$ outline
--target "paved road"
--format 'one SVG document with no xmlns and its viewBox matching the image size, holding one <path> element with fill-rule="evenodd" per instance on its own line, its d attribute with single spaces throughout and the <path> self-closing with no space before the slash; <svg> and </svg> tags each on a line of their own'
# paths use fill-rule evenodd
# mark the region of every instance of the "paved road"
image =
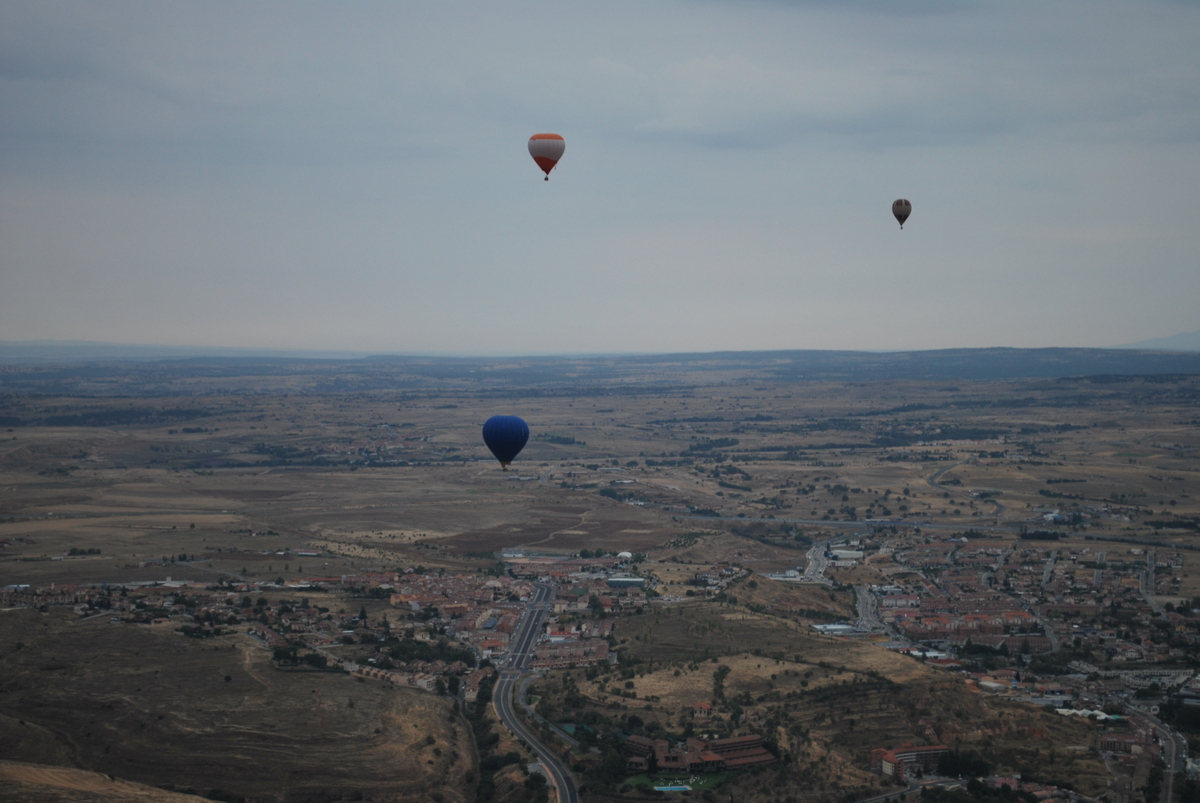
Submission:
<svg viewBox="0 0 1200 803">
<path fill-rule="evenodd" d="M 539 741 L 538 737 L 524 724 L 516 712 L 514 694 L 522 675 L 528 668 L 534 646 L 549 611 L 553 586 L 535 583 L 535 592 L 519 622 L 510 643 L 512 647 L 502 666 L 493 694 L 493 704 L 501 722 L 537 756 L 545 768 L 557 793 L 559 803 L 578 803 L 578 792 L 573 778 L 557 756 Z"/>
<path fill-rule="evenodd" d="M 807 560 L 804 575 L 806 581 L 830 585 L 831 581 L 823 576 L 828 563 L 825 554 L 828 544 L 824 542 L 818 542 L 811 547 L 806 556 Z"/>
<path fill-rule="evenodd" d="M 1160 616 L 1165 616 L 1165 612 L 1155 599 L 1155 573 L 1156 569 L 1154 552 L 1147 552 L 1145 569 L 1140 578 L 1140 592 L 1149 607 Z"/>
<path fill-rule="evenodd" d="M 735 521 L 739 522 L 764 521 L 775 523 L 805 524 L 826 527 L 836 527 L 849 528 L 865 531 L 873 527 L 918 527 L 926 529 L 961 531 L 968 529 L 984 532 L 1020 532 L 1023 525 L 1019 523 L 1008 525 L 986 525 L 962 522 L 958 523 L 937 523 L 926 520 L 906 519 L 867 519 L 851 520 L 795 518 L 732 516 L 702 516 L 673 514 L 672 520 L 725 521 Z M 1200 549 L 1200 547 L 1187 546 L 1186 548 Z M 1099 537 L 1088 536 L 1099 541 Z M 1175 545 L 1162 545 L 1173 548 Z"/>
<path fill-rule="evenodd" d="M 1161 795 L 1160 799 L 1161 803 L 1171 803 L 1174 798 L 1174 790 L 1173 786 L 1176 773 L 1185 771 L 1188 754 L 1187 739 L 1169 727 L 1157 717 L 1148 713 L 1139 712 L 1138 716 L 1143 717 L 1151 723 L 1159 737 L 1163 750 L 1162 756 L 1165 766 Z"/>
<path fill-rule="evenodd" d="M 1049 554 L 1045 565 L 1041 582 L 1041 587 L 1044 589 L 1050 582 L 1056 563 L 1058 552 L 1053 549 Z"/>
<path fill-rule="evenodd" d="M 858 625 L 862 629 L 874 631 L 890 632 L 888 628 L 878 616 L 877 603 L 874 593 L 866 586 L 856 586 Z"/>
<path fill-rule="evenodd" d="M 510 648 L 501 665 L 501 669 L 514 669 L 521 673 L 527 670 L 538 636 L 551 608 L 552 586 L 548 584 L 535 583 L 533 596 L 528 601 L 510 641 Z"/>
<path fill-rule="evenodd" d="M 938 470 L 926 479 L 927 484 L 936 489 L 945 492 L 949 491 L 953 495 L 960 496 L 969 500 L 975 499 L 970 492 L 956 489 L 949 489 L 939 483 L 940 478 L 946 473 L 965 464 L 974 463 L 976 459 L 972 458 Z M 996 519 L 996 524 L 1005 511 L 1005 506 L 995 498 L 990 497 L 984 500 L 994 506 L 992 517 Z M 978 527 L 972 529 L 984 529 Z"/>
</svg>

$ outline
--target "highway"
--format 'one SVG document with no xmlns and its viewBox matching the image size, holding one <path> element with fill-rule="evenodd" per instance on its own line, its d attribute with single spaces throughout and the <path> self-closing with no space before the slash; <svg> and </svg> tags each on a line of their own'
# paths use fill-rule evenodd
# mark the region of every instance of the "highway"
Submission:
<svg viewBox="0 0 1200 803">
<path fill-rule="evenodd" d="M 529 601 L 510 642 L 511 648 L 500 668 L 500 676 L 494 688 L 493 705 L 501 721 L 515 737 L 524 742 L 543 764 L 557 793 L 559 803 L 579 803 L 578 792 L 573 778 L 558 756 L 541 743 L 536 736 L 521 720 L 517 713 L 514 701 L 514 692 L 528 666 L 539 634 L 549 612 L 553 589 L 550 584 L 535 584 L 534 596 Z"/>
</svg>

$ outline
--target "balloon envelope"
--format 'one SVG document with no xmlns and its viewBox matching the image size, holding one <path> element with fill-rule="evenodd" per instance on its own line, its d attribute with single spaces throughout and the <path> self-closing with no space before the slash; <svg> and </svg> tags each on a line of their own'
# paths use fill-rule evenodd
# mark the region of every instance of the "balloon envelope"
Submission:
<svg viewBox="0 0 1200 803">
<path fill-rule="evenodd" d="M 893 202 L 892 210 L 902 229 L 904 223 L 912 212 L 912 204 L 906 199 L 901 198 Z"/>
<path fill-rule="evenodd" d="M 534 134 L 530 139 L 528 145 L 529 153 L 540 168 L 548 175 L 563 155 L 565 151 L 565 140 L 560 135 L 551 133 Z"/>
<path fill-rule="evenodd" d="M 485 444 L 505 469 L 512 461 L 527 443 L 530 434 L 528 426 L 520 417 L 514 416 L 498 415 L 490 418 L 485 422 L 482 432 Z"/>
</svg>

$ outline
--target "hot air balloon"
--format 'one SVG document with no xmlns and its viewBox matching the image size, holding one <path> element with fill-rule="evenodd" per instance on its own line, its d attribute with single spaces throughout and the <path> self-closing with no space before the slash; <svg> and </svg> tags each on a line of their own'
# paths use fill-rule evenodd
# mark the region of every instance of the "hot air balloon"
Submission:
<svg viewBox="0 0 1200 803">
<path fill-rule="evenodd" d="M 912 210 L 912 204 L 906 199 L 901 198 L 894 201 L 892 208 L 892 212 L 902 228 L 904 223 L 910 215 Z"/>
<path fill-rule="evenodd" d="M 565 141 L 561 135 L 550 133 L 540 133 L 532 136 L 528 143 L 528 149 L 530 154 L 539 167 L 546 173 L 545 180 L 548 181 L 550 172 L 562 157 L 565 150 Z"/>
<path fill-rule="evenodd" d="M 508 466 L 527 443 L 529 436 L 529 428 L 525 421 L 516 416 L 497 415 L 490 418 L 485 422 L 482 432 L 484 442 L 506 471 Z"/>
</svg>

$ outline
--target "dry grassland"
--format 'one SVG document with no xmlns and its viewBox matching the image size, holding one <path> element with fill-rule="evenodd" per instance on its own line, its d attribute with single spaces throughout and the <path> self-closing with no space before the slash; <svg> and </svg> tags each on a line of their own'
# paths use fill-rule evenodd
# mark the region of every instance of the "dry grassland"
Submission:
<svg viewBox="0 0 1200 803">
<path fill-rule="evenodd" d="M 46 615 L 24 610 L 0 614 L 0 639 L 5 723 L 0 740 L 0 754 L 13 760 L 77 765 L 145 784 L 232 792 L 262 800 L 337 800 L 349 789 L 392 800 L 425 800 L 432 791 L 441 791 L 448 800 L 463 800 L 473 747 L 465 722 L 451 715 L 449 702 L 418 691 L 356 681 L 340 673 L 282 672 L 271 667 L 268 654 L 241 635 L 204 640 L 185 639 L 169 626 L 145 627 L 109 623 L 106 617 L 76 622 L 58 612 Z"/>
<path fill-rule="evenodd" d="M 858 518 L 902 514 L 927 526 L 1009 528 L 1038 523 L 1047 509 L 1132 504 L 1138 509 L 1088 520 L 1090 532 L 1192 542 L 1194 530 L 1151 530 L 1143 521 L 1200 516 L 1200 476 L 1194 462 L 1199 439 L 1194 414 L 1160 386 L 1134 381 L 1112 386 L 1064 381 L 959 384 L 952 388 L 918 382 L 879 382 L 865 388 L 841 384 L 696 386 L 604 399 L 575 396 L 512 398 L 499 402 L 465 393 L 409 400 L 389 395 L 195 398 L 137 403 L 203 411 L 201 431 L 182 432 L 178 425 L 102 427 L 16 427 L 0 444 L 0 537 L 34 540 L 10 545 L 0 558 L 51 556 L 72 545 L 108 544 L 105 564 L 21 567 L 21 578 L 51 581 L 146 579 L 135 567 L 144 557 L 182 552 L 203 554 L 207 562 L 190 568 L 196 577 L 281 573 L 272 560 L 254 560 L 250 553 L 317 545 L 333 553 L 302 568 L 336 574 L 354 565 L 475 567 L 461 556 L 515 546 L 570 551 L 585 548 L 652 550 L 687 532 L 735 524 L 686 518 L 690 507 L 715 508 L 728 517 L 789 519 L 816 539 L 855 531 L 843 507 L 855 506 Z M 791 568 L 802 562 L 801 550 L 760 549 L 748 538 L 739 545 L 707 541 L 704 549 L 677 549 L 658 555 L 682 564 L 735 559 L 760 572 Z M 535 433 L 510 474 L 499 471 L 479 442 L 479 424 L 494 412 L 521 412 Z M 46 398 L 44 409 L 119 409 L 133 402 Z M 736 458 L 737 473 L 712 476 L 713 457 Z M 631 494 L 640 507 L 598 497 L 604 487 Z M 910 491 L 903 510 L 881 493 Z M 217 546 L 246 554 L 235 560 L 211 553 Z M 846 500 L 824 486 L 860 489 Z M 972 496 L 981 491 L 1000 492 L 993 503 Z M 937 488 L 929 481 L 944 468 Z"/>
<path fill-rule="evenodd" d="M 207 799 L 196 795 L 177 793 L 113 778 L 100 773 L 64 767 L 57 767 L 0 760 L 0 803 L 199 803 Z"/>
<path fill-rule="evenodd" d="M 829 663 L 859 672 L 878 671 L 907 678 L 919 664 L 873 645 L 818 635 L 803 620 L 750 612 L 742 606 L 728 606 L 709 603 L 694 604 L 661 608 L 661 613 L 619 620 L 615 632 L 618 649 L 653 666 L 689 664 L 714 658 L 725 661 L 727 656 L 752 655 L 758 650 L 757 663 L 782 660 L 805 664 Z M 813 595 L 799 602 L 805 605 L 833 607 L 826 595 L 823 600 Z"/>
<path fill-rule="evenodd" d="M 1189 377 L 968 382 L 780 383 L 763 367 L 694 374 L 674 363 L 652 377 L 577 385 L 571 377 L 528 389 L 499 383 L 503 367 L 479 378 L 451 373 L 393 391 L 285 393 L 302 387 L 271 376 L 179 379 L 168 397 L 6 397 L 1 413 L 31 420 L 52 415 L 110 416 L 150 408 L 136 423 L 11 427 L 0 435 L 0 585 L 236 578 L 266 582 L 414 566 L 471 572 L 494 567 L 493 553 L 508 546 L 570 553 L 584 548 L 648 552 L 643 568 L 663 580 L 665 594 L 682 595 L 691 574 L 722 561 L 762 574 L 802 565 L 805 550 L 792 531 L 819 542 L 868 530 L 867 517 L 944 533 L 984 530 L 972 543 L 1012 544 L 1021 527 L 1044 528 L 1047 511 L 1080 512 L 1086 529 L 1064 535 L 1154 540 L 1187 548 L 1179 596 L 1200 596 L 1200 417 L 1200 380 Z M 439 783 L 448 800 L 461 800 L 470 763 L 465 725 L 452 725 L 437 699 L 329 675 L 293 675 L 271 670 L 237 637 L 195 643 L 166 631 L 109 624 L 107 618 L 71 624 L 57 610 L 47 617 L 26 611 L 0 612 L 1 755 L 15 760 L 90 767 L 133 781 L 317 795 L 350 789 L 419 797 L 407 784 Z M 852 615 L 851 596 L 757 579 L 758 588 L 736 584 L 737 609 L 699 603 L 617 621 L 618 650 L 654 663 L 655 673 L 634 680 L 639 699 L 597 697 L 598 711 L 613 703 L 642 711 L 649 693 L 653 715 L 677 719 L 691 697 L 711 693 L 711 656 L 730 663 L 727 696 L 749 694 L 756 717 L 798 698 L 780 738 L 806 751 L 794 780 L 817 788 L 839 774 L 861 783 L 868 740 L 946 738 L 941 713 L 962 710 L 963 739 L 1042 769 L 1105 777 L 1087 758 L 1013 735 L 1028 726 L 1062 744 L 1086 741 L 1086 723 L 1041 722 L 1039 712 L 1003 714 L 957 686 L 940 686 L 917 664 L 866 645 L 816 637 L 807 622 Z M 510 473 L 501 472 L 480 442 L 480 425 L 497 412 L 521 414 L 534 435 Z M 815 694 L 856 688 L 882 708 L 870 725 Z M 846 585 L 912 576 L 884 559 L 833 574 Z M 331 368 L 313 387 L 351 387 L 369 380 Z M 436 733 L 441 757 L 414 744 L 416 733 Z M 100 556 L 59 560 L 71 549 L 101 549 Z M 293 556 L 306 547 L 322 550 L 316 559 Z"/>
<path fill-rule="evenodd" d="M 590 680 L 582 669 L 573 672 L 574 682 L 592 710 L 622 725 L 630 714 L 674 733 L 688 726 L 720 736 L 734 729 L 733 718 L 772 739 L 793 758 L 791 763 L 771 771 L 780 775 L 771 784 L 801 791 L 801 798 L 822 799 L 827 792 L 854 790 L 856 796 L 867 796 L 874 787 L 885 792 L 889 787 L 867 771 L 870 750 L 905 743 L 941 743 L 986 754 L 1000 772 L 1023 772 L 1029 777 L 1067 783 L 1089 795 L 1104 791 L 1108 774 L 1095 751 L 1096 729 L 1091 723 L 1059 717 L 1034 707 L 984 699 L 963 680 L 872 646 L 797 635 L 782 646 L 798 652 L 777 655 L 741 653 L 708 660 L 695 652 L 671 662 L 642 665 L 629 682 L 611 674 Z M 734 780 L 740 798 L 766 792 L 754 775 Z M 563 706 L 562 687 L 552 679 L 538 687 L 552 704 Z M 693 705 L 701 701 L 715 701 L 714 716 L 706 720 L 693 717 Z M 714 673 L 728 671 L 718 695 Z"/>
</svg>

